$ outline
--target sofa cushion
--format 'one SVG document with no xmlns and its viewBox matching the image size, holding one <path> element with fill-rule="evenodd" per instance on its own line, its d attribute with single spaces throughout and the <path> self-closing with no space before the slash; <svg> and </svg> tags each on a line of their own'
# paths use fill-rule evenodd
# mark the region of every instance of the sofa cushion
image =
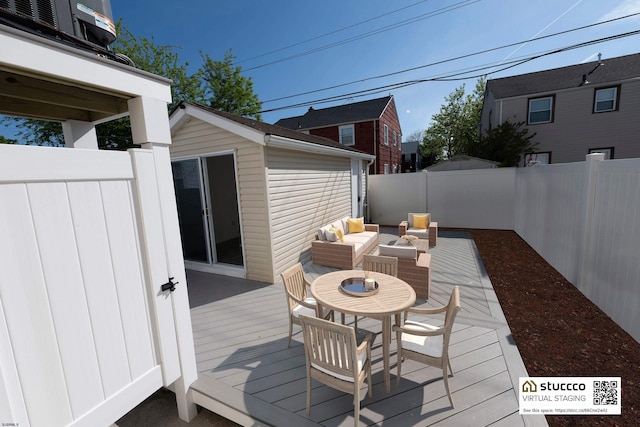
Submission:
<svg viewBox="0 0 640 427">
<path fill-rule="evenodd" d="M 336 240 L 330 240 L 332 241 L 336 241 L 344 242 L 343 233 L 344 232 L 340 229 L 334 228 L 335 227 L 330 227 L 329 229 L 329 233 L 333 233 L 337 238 Z"/>
<path fill-rule="evenodd" d="M 379 255 L 384 256 L 391 256 L 401 258 L 417 259 L 417 248 L 413 246 L 403 246 L 383 245 L 379 245 Z"/>
<path fill-rule="evenodd" d="M 358 218 L 350 218 L 347 220 L 349 231 L 349 233 L 360 233 L 365 231 L 364 228 L 364 219 L 365 218 L 362 217 Z"/>
</svg>

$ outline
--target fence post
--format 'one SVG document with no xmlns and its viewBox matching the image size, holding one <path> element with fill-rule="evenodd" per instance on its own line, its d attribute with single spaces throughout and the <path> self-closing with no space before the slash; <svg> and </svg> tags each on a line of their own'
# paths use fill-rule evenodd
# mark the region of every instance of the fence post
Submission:
<svg viewBox="0 0 640 427">
<path fill-rule="evenodd" d="M 604 153 L 593 153 L 586 156 L 584 175 L 583 206 L 581 220 L 581 245 L 579 245 L 578 260 L 577 282 L 576 285 L 583 293 L 588 293 L 584 287 L 587 261 L 593 244 L 592 240 L 593 232 L 593 221 L 596 187 L 596 175 L 598 167 L 598 162 L 604 160 Z"/>
<path fill-rule="evenodd" d="M 158 195 L 164 239 L 163 245 L 168 278 L 173 278 L 178 285 L 170 293 L 172 304 L 176 344 L 178 349 L 180 376 L 172 385 L 176 396 L 179 417 L 186 422 L 191 421 L 198 413 L 189 387 L 198 378 L 187 288 L 187 284 L 177 211 L 169 147 L 171 143 L 170 127 L 166 109 L 166 103 L 160 100 L 145 98 L 133 98 L 129 103 L 133 142 L 140 145 L 152 154 L 155 167 L 154 179 Z"/>
</svg>

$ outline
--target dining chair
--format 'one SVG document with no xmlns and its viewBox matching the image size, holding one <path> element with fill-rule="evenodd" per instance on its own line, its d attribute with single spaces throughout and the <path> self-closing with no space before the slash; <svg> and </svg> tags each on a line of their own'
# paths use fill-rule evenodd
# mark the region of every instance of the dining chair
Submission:
<svg viewBox="0 0 640 427">
<path fill-rule="evenodd" d="M 424 363 L 428 365 L 441 368 L 446 391 L 452 408 L 454 406 L 452 396 L 449 388 L 447 367 L 453 376 L 448 350 L 452 328 L 457 313 L 460 309 L 459 287 L 455 285 L 447 305 L 432 309 L 412 307 L 406 311 L 403 325 L 394 325 L 393 329 L 397 334 L 397 385 L 399 385 L 401 374 L 401 367 L 403 359 L 409 359 Z M 426 315 L 438 314 L 445 312 L 444 326 L 436 327 L 429 324 L 412 321 L 408 319 L 408 313 L 414 313 Z"/>
<path fill-rule="evenodd" d="M 300 315 L 303 332 L 306 364 L 307 388 L 306 411 L 310 416 L 312 383 L 312 378 L 328 386 L 343 392 L 353 394 L 354 398 L 354 425 L 358 427 L 360 410 L 360 389 L 366 379 L 368 387 L 368 396 L 372 397 L 371 356 L 371 348 L 372 334 L 368 332 L 360 345 L 357 344 L 355 329 L 349 326 L 336 323 L 319 318 Z"/>
<path fill-rule="evenodd" d="M 281 273 L 286 294 L 289 317 L 289 330 L 288 347 L 290 347 L 294 323 L 300 325 L 299 316 L 302 314 L 310 316 L 322 317 L 332 320 L 334 319 L 334 314 L 332 310 L 329 310 L 325 313 L 322 308 L 317 304 L 315 299 L 311 296 L 309 291 L 310 283 L 306 280 L 301 263 L 297 263 Z"/>
<path fill-rule="evenodd" d="M 371 271 L 386 274 L 394 277 L 398 277 L 398 258 L 395 257 L 365 254 L 363 257 L 362 268 L 366 277 L 366 272 Z M 354 316 L 354 325 L 357 331 L 357 316 Z"/>
</svg>

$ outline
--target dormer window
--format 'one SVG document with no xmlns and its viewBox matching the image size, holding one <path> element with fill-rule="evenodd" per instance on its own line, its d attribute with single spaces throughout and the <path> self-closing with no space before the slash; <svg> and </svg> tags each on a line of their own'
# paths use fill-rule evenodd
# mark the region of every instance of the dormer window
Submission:
<svg viewBox="0 0 640 427">
<path fill-rule="evenodd" d="M 618 106 L 618 87 L 612 87 L 608 88 L 598 89 L 595 92 L 594 108 L 594 112 L 596 113 L 613 111 L 617 110 Z"/>
<path fill-rule="evenodd" d="M 355 145 L 354 124 L 346 125 L 339 126 L 339 142 L 343 145 L 347 146 L 351 146 Z"/>
</svg>

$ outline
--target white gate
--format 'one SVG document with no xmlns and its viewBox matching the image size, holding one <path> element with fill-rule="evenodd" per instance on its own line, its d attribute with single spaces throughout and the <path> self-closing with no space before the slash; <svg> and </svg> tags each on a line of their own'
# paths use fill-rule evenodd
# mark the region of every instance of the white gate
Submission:
<svg viewBox="0 0 640 427">
<path fill-rule="evenodd" d="M 172 384 L 180 375 L 172 302 L 169 292 L 159 292 L 160 284 L 168 281 L 167 259 L 153 152 L 149 150 L 132 150 L 126 152 L 0 145 L 0 423 L 24 426 L 102 425 L 105 420 L 116 419 L 162 386 Z"/>
</svg>

